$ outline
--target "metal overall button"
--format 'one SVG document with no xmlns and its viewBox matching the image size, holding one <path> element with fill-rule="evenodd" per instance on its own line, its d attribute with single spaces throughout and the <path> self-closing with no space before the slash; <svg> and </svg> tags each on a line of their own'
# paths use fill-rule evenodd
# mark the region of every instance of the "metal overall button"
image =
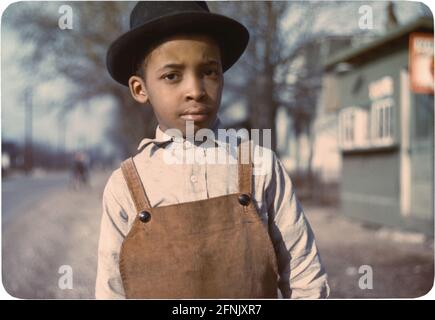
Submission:
<svg viewBox="0 0 435 320">
<path fill-rule="evenodd" d="M 143 211 L 139 213 L 139 217 L 140 221 L 145 223 L 150 221 L 151 217 L 151 216 L 150 212 L 146 211 Z"/>
<path fill-rule="evenodd" d="M 239 194 L 238 200 L 241 205 L 246 206 L 248 205 L 251 199 L 249 195 L 247 194 L 241 194 L 240 196 Z"/>
</svg>

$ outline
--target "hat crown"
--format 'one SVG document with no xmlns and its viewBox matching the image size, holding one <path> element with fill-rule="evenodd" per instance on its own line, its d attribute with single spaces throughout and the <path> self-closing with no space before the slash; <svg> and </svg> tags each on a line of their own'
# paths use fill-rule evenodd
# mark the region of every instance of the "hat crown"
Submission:
<svg viewBox="0 0 435 320">
<path fill-rule="evenodd" d="M 189 11 L 206 12 L 210 12 L 208 7 L 205 1 L 139 1 L 135 6 L 132 11 L 130 17 L 130 29 L 138 27 L 150 21 L 166 15 L 175 14 L 184 12 Z"/>
</svg>

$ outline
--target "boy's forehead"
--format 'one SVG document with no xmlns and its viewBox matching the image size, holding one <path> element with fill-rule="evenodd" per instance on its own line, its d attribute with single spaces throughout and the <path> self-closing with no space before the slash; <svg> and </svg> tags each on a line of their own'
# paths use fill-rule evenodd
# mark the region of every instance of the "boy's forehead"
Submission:
<svg viewBox="0 0 435 320">
<path fill-rule="evenodd" d="M 219 47 L 215 41 L 211 38 L 206 36 L 180 36 L 167 39 L 153 50 L 151 52 L 149 58 L 149 63 L 154 65 L 156 67 L 160 67 L 158 66 L 169 62 L 174 63 L 208 63 L 211 61 L 215 61 L 220 64 L 220 52 Z"/>
</svg>

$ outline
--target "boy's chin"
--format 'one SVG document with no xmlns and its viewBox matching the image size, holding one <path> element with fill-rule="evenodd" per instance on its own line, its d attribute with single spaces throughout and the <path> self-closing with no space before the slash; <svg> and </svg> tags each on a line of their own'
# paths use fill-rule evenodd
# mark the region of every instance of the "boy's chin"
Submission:
<svg viewBox="0 0 435 320">
<path fill-rule="evenodd" d="M 192 121 L 188 120 L 190 121 L 183 121 L 183 123 L 175 128 L 176 127 L 172 128 L 175 129 L 182 133 L 183 137 L 187 137 L 185 136 L 191 134 L 196 134 L 197 131 L 201 129 L 211 129 L 211 127 L 213 123 L 208 122 L 210 121 L 204 122 Z"/>
<path fill-rule="evenodd" d="M 202 121 L 189 120 L 185 120 L 182 128 L 180 128 L 182 132 L 185 132 L 192 129 L 193 127 L 194 132 L 198 131 L 198 130 L 206 128 L 209 129 L 212 127 L 213 122 L 211 119 L 207 119 Z"/>
</svg>

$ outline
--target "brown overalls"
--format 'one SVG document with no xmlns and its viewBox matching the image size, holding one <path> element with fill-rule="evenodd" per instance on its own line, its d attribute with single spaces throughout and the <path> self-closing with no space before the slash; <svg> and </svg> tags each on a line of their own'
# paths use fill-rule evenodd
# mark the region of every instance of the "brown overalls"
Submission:
<svg viewBox="0 0 435 320">
<path fill-rule="evenodd" d="M 241 148 L 248 148 L 248 155 L 250 146 L 248 142 L 238 144 L 238 170 L 239 192 L 203 200 L 151 208 L 143 186 L 131 157 L 122 163 L 121 168 L 138 213 L 129 232 L 122 243 L 120 255 L 120 271 L 125 292 L 127 298 L 277 298 L 277 269 L 276 256 L 266 228 L 262 223 L 252 200 L 252 162 L 249 155 L 249 164 L 241 164 Z"/>
</svg>

